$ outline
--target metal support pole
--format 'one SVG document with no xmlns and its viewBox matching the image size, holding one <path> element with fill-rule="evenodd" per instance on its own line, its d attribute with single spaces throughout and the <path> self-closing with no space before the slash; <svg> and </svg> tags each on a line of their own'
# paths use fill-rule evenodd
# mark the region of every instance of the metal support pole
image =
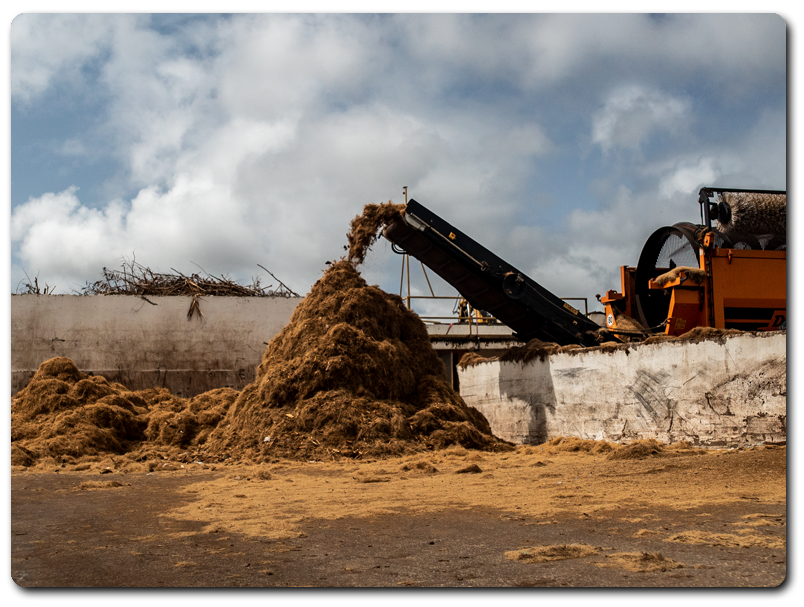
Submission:
<svg viewBox="0 0 804 607">
<path fill-rule="evenodd" d="M 404 278 L 405 270 L 405 259 L 408 255 L 404 255 L 402 258 L 402 262 L 400 280 L 399 296 L 402 297 L 403 291 Z"/>
<path fill-rule="evenodd" d="M 424 275 L 431 293 L 431 296 L 435 297 L 435 294 L 429 280 L 424 264 L 420 262 Z"/>
<path fill-rule="evenodd" d="M 411 302 L 410 279 L 410 270 L 409 255 L 405 253 L 403 260 L 403 265 L 402 272 L 403 278 L 406 270 L 407 270 L 407 299 L 406 297 L 408 311 L 411 309 Z M 407 195 L 408 186 L 403 186 L 403 193 L 404 197 L 405 205 L 407 205 L 408 199 L 408 193 Z M 402 279 L 401 277 L 400 286 L 400 297 L 402 292 Z"/>
<path fill-rule="evenodd" d="M 405 255 L 406 266 L 407 274 L 407 307 L 409 311 L 411 308 L 411 301 L 410 278 L 409 255 Z"/>
</svg>

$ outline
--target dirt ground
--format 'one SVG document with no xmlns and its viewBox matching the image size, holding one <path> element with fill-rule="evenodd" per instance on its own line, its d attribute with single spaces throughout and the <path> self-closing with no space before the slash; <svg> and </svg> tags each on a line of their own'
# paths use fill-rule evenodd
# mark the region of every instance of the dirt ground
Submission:
<svg viewBox="0 0 804 607">
<path fill-rule="evenodd" d="M 212 587 L 256 586 L 375 587 L 487 587 L 562 586 L 585 587 L 776 587 L 786 577 L 786 447 L 772 446 L 727 450 L 676 449 L 632 459 L 610 459 L 606 452 L 568 451 L 550 445 L 521 447 L 507 453 L 481 453 L 459 447 L 412 456 L 371 461 L 309 462 L 283 461 L 255 466 L 165 462 L 150 472 L 124 472 L 109 468 L 34 470 L 14 467 L 11 477 L 11 570 L 14 581 L 22 587 Z"/>
</svg>

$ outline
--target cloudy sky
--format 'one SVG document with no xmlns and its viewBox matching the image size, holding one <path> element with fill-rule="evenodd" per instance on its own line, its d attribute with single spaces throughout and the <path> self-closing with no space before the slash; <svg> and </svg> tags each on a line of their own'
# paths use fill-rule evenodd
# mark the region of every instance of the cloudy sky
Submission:
<svg viewBox="0 0 804 607">
<path fill-rule="evenodd" d="M 403 202 L 402 186 L 419 201 L 560 296 L 590 298 L 590 309 L 598 308 L 593 295 L 619 286 L 619 265 L 635 265 L 644 242 L 655 229 L 680 221 L 699 221 L 697 190 L 703 186 L 786 189 L 786 23 L 776 15 L 198 15 L 22 15 L 10 25 L 11 140 L 10 287 L 15 292 L 26 274 L 70 294 L 131 257 L 154 270 L 223 274 L 245 283 L 259 275 L 265 285 L 273 282 L 256 264 L 264 265 L 297 292 L 306 293 L 330 260 L 341 257 L 349 222 L 368 203 Z M 399 290 L 400 260 L 381 239 L 363 267 L 367 279 L 394 293 Z M 413 274 L 415 290 L 427 290 L 420 271 Z M 439 294 L 455 293 L 441 282 Z"/>
</svg>

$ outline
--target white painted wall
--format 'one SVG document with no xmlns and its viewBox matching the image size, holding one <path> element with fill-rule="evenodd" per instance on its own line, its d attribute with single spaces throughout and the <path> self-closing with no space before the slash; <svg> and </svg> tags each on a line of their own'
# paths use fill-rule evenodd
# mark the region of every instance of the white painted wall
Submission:
<svg viewBox="0 0 804 607">
<path fill-rule="evenodd" d="M 786 333 L 732 335 L 722 339 L 695 343 L 673 341 L 647 345 L 634 345 L 613 352 L 591 351 L 558 354 L 524 364 L 493 361 L 459 369 L 460 392 L 465 401 L 486 415 L 496 436 L 520 444 L 537 444 L 558 436 L 576 436 L 582 438 L 620 442 L 641 438 L 656 438 L 664 442 L 688 440 L 696 444 L 709 446 L 786 441 Z"/>
<path fill-rule="evenodd" d="M 55 356 L 67 356 L 83 371 L 101 375 L 135 389 L 165 386 L 179 396 L 192 396 L 210 389 L 229 386 L 239 390 L 252 381 L 267 343 L 287 324 L 300 298 L 222 297 L 203 297 L 198 300 L 202 314 L 187 319 L 193 297 L 147 297 L 153 304 L 134 296 L 11 295 L 11 363 L 12 395 L 24 387 L 42 362 Z"/>
</svg>

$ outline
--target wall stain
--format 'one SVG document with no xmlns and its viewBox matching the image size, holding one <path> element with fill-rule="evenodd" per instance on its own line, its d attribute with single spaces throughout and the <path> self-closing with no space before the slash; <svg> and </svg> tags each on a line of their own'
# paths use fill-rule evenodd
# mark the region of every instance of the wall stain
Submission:
<svg viewBox="0 0 804 607">
<path fill-rule="evenodd" d="M 636 372 L 637 379 L 634 384 L 627 387 L 634 395 L 657 426 L 668 417 L 670 400 L 666 395 L 663 380 L 667 378 L 642 370 Z"/>
</svg>

